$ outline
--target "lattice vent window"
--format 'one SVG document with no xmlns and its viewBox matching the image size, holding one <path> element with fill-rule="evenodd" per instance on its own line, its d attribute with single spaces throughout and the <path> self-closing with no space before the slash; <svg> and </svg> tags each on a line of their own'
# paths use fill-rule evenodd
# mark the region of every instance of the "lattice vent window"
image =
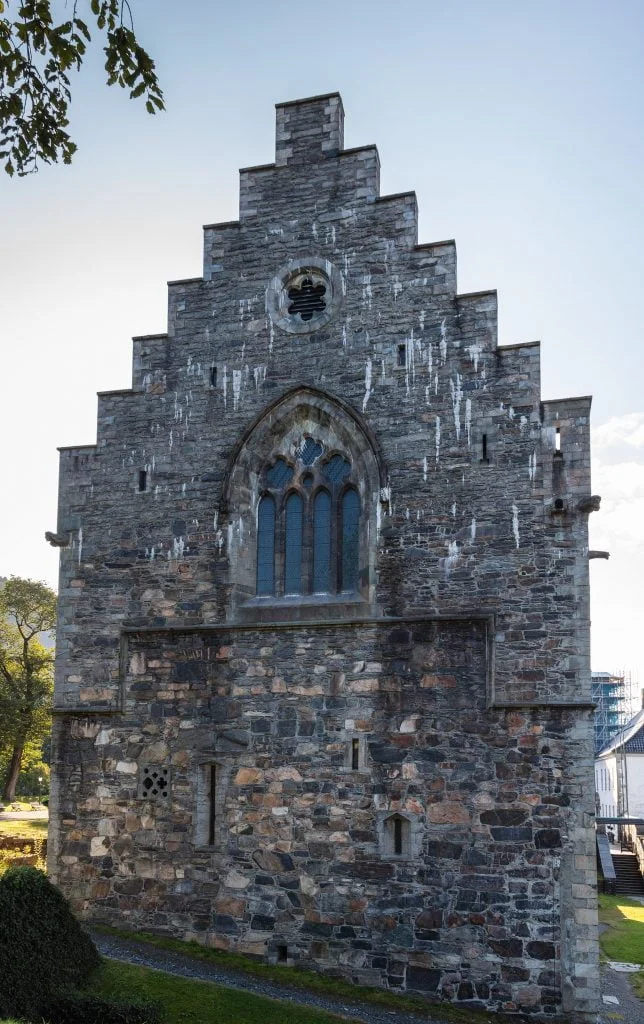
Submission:
<svg viewBox="0 0 644 1024">
<path fill-rule="evenodd" d="M 159 801 L 167 801 L 170 796 L 170 768 L 157 765 L 144 765 L 140 766 L 138 793 L 139 799 Z"/>
<path fill-rule="evenodd" d="M 327 290 L 325 285 L 321 283 L 314 283 L 313 279 L 307 276 L 301 279 L 300 283 L 288 288 L 288 298 L 291 302 L 288 306 L 288 313 L 293 317 L 299 317 L 301 321 L 306 323 L 323 313 L 326 308 L 326 301 L 323 297 Z"/>
</svg>

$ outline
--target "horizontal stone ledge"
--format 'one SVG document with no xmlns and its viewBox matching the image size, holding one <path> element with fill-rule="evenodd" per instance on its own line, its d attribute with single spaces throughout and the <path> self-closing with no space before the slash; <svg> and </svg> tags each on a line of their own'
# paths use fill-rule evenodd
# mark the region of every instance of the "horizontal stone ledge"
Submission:
<svg viewBox="0 0 644 1024">
<path fill-rule="evenodd" d="M 441 624 L 456 623 L 461 624 L 470 622 L 474 624 L 484 625 L 491 630 L 495 628 L 494 618 L 488 615 L 458 615 L 434 616 L 414 614 L 409 616 L 353 617 L 345 619 L 286 620 L 242 622 L 225 622 L 214 624 L 205 624 L 175 623 L 164 625 L 124 625 L 121 629 L 122 635 L 127 636 L 146 634 L 180 634 L 185 633 L 209 635 L 218 633 L 245 632 L 260 630 L 301 629 L 317 628 L 324 629 L 331 627 L 338 628 L 353 628 L 357 626 L 372 627 L 437 623 Z"/>
</svg>

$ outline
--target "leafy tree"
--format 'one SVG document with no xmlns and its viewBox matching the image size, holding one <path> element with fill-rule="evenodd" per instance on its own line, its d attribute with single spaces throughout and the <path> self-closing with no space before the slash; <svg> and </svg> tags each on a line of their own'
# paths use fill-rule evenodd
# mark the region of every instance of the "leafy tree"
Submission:
<svg viewBox="0 0 644 1024">
<path fill-rule="evenodd" d="M 0 0 L 0 157 L 8 174 L 25 175 L 37 170 L 39 161 L 50 163 L 60 161 L 69 164 L 77 147 L 66 130 L 69 124 L 68 109 L 71 99 L 70 70 L 80 70 L 91 35 L 87 23 L 78 16 L 78 0 L 69 0 L 71 11 L 65 10 L 66 19 L 57 24 L 52 9 L 56 0 Z M 131 8 L 127 0 L 89 0 L 89 16 L 104 43 L 105 65 L 108 85 L 117 84 L 129 90 L 130 98 L 145 96 L 145 108 L 151 115 L 164 108 L 163 95 L 157 79 L 154 62 L 138 42 L 134 33 Z M 17 7 L 13 16 L 8 14 L 12 3 Z"/>
<path fill-rule="evenodd" d="M 0 747 L 10 752 L 3 785 L 2 800 L 10 803 L 15 797 L 15 790 L 24 755 L 29 745 L 43 738 L 50 726 L 50 711 L 53 688 L 53 651 L 43 645 L 39 635 L 54 630 L 56 611 L 56 595 L 44 583 L 12 576 L 0 589 Z"/>
</svg>

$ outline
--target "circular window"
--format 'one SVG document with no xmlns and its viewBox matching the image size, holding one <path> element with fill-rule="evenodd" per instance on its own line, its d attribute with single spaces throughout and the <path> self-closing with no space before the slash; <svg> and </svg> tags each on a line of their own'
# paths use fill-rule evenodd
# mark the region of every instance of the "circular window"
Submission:
<svg viewBox="0 0 644 1024">
<path fill-rule="evenodd" d="M 341 279 L 338 271 L 326 260 L 308 256 L 290 261 L 271 281 L 267 290 L 266 305 L 267 313 L 275 325 L 286 332 L 296 334 L 308 334 L 327 324 L 332 317 L 338 296 L 342 294 Z"/>
</svg>

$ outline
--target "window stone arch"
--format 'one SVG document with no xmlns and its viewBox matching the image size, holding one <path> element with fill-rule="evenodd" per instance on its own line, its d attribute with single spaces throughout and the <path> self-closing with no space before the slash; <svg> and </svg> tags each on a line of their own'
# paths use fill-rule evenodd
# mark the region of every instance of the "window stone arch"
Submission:
<svg viewBox="0 0 644 1024">
<path fill-rule="evenodd" d="M 228 544 L 230 583 L 229 618 L 258 616 L 279 619 L 293 616 L 288 607 L 299 606 L 298 617 L 307 617 L 307 606 L 317 615 L 323 603 L 337 611 L 337 604 L 373 605 L 375 597 L 375 567 L 378 508 L 385 477 L 372 434 L 354 409 L 326 393 L 310 388 L 297 388 L 264 411 L 242 436 L 234 452 L 225 478 L 222 511 L 228 522 Z"/>
</svg>

